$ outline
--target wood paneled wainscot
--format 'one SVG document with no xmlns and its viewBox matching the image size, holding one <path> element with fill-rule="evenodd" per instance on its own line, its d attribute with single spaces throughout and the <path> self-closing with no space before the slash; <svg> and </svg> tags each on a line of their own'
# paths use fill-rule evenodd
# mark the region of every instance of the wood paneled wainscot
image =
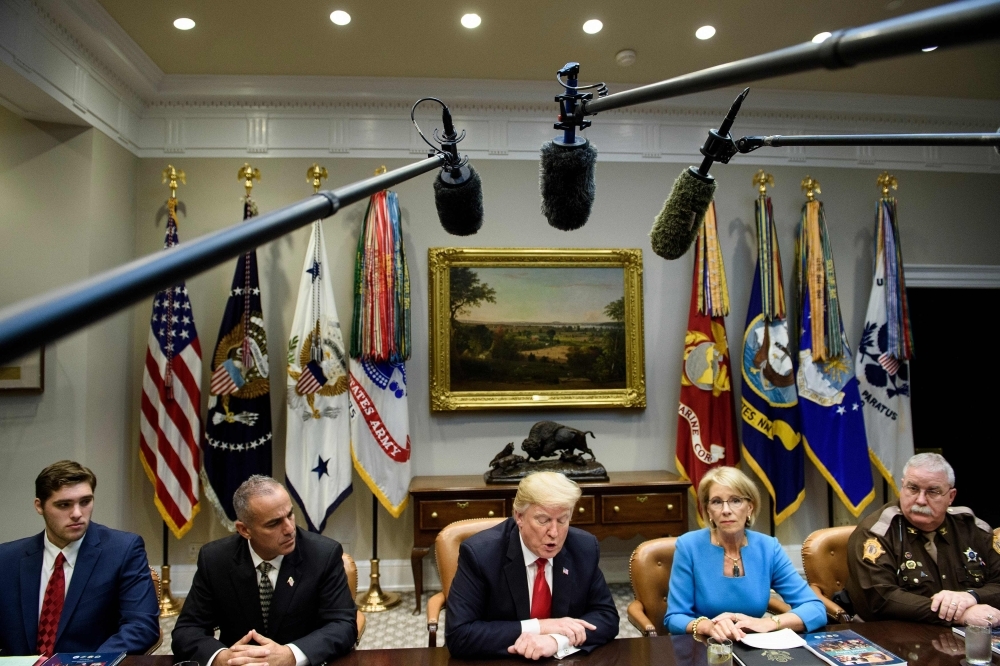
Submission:
<svg viewBox="0 0 1000 666">
<path fill-rule="evenodd" d="M 677 536 L 687 531 L 687 507 L 689 482 L 665 471 L 611 472 L 607 483 L 580 483 L 583 494 L 574 511 L 572 525 L 594 534 L 599 540 L 612 535 L 626 540 L 641 534 L 648 539 L 666 536 Z M 420 613 L 423 588 L 422 560 L 429 552 L 439 531 L 452 522 L 464 519 L 511 516 L 516 485 L 487 485 L 481 475 L 471 476 L 419 476 L 412 479 L 410 489 L 414 520 L 413 545 L 411 559 L 416 595 L 416 614 Z"/>
</svg>

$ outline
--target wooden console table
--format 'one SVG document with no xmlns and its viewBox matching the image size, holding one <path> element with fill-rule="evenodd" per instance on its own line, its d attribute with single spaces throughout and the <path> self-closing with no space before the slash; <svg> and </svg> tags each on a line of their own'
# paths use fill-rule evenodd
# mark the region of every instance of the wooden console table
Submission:
<svg viewBox="0 0 1000 666">
<path fill-rule="evenodd" d="M 610 482 L 580 483 L 583 494 L 576 507 L 571 524 L 593 534 L 599 539 L 611 536 L 627 539 L 640 535 L 650 538 L 679 535 L 687 531 L 687 507 L 689 482 L 665 471 L 609 472 Z M 463 519 L 510 516 L 517 484 L 505 485 L 486 484 L 481 475 L 462 476 L 416 476 L 411 481 L 409 492 L 412 499 L 414 523 L 411 559 L 416 595 L 415 615 L 420 613 L 423 588 L 422 561 L 432 547 L 439 531 L 452 522 Z"/>
</svg>

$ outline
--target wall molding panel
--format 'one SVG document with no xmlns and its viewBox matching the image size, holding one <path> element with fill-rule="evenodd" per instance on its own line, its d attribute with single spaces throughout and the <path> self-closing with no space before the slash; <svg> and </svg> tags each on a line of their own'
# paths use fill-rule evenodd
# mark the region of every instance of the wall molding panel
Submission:
<svg viewBox="0 0 1000 666">
<path fill-rule="evenodd" d="M 947 288 L 980 289 L 1000 289 L 1000 266 L 992 265 L 947 265 L 913 264 L 904 266 L 907 288 Z"/>
</svg>

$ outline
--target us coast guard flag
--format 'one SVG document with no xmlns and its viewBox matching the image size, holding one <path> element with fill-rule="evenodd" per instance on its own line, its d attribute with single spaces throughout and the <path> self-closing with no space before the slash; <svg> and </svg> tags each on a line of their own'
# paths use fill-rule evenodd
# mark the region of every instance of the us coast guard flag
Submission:
<svg viewBox="0 0 1000 666">
<path fill-rule="evenodd" d="M 286 486 L 302 509 L 310 531 L 322 532 L 329 516 L 351 492 L 350 428 L 348 410 L 348 364 L 342 332 L 337 314 L 321 223 L 317 221 L 313 226 L 301 276 L 296 308 L 288 346 L 287 393 Z"/>
<path fill-rule="evenodd" d="M 799 433 L 799 418 L 792 357 L 789 350 L 789 335 L 784 303 L 780 257 L 772 216 L 770 198 L 763 195 L 756 202 L 758 245 L 758 257 L 745 328 L 742 363 L 742 457 L 761 479 L 772 498 L 774 523 L 779 524 L 798 509 L 805 497 L 804 456 Z"/>
<path fill-rule="evenodd" d="M 908 311 L 896 226 L 894 197 L 880 200 L 876 224 L 876 259 L 873 283 L 862 337 L 857 356 L 856 371 L 860 386 L 870 457 L 879 472 L 898 495 L 897 479 L 901 477 L 904 464 L 914 452 L 908 373 L 912 342 L 909 330 Z M 889 312 L 894 314 L 895 331 L 890 321 Z"/>
</svg>

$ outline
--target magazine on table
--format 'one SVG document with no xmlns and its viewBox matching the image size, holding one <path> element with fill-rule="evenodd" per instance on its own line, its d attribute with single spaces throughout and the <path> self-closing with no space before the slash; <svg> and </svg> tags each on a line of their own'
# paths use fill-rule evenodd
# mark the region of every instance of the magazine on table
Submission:
<svg viewBox="0 0 1000 666">
<path fill-rule="evenodd" d="M 991 637 L 992 647 L 992 651 L 997 654 L 1000 654 L 1000 626 L 993 628 Z M 956 634 L 962 636 L 964 639 L 965 632 L 963 627 L 953 627 L 952 631 Z"/>
<path fill-rule="evenodd" d="M 853 631 L 845 631 L 812 633 L 804 636 L 808 648 L 826 662 L 834 666 L 905 666 L 908 662 Z"/>
<path fill-rule="evenodd" d="M 101 653 L 93 652 L 89 653 L 85 652 L 74 653 L 70 652 L 64 653 L 57 653 L 44 662 L 43 666 L 115 666 L 121 662 L 126 656 L 126 652 L 105 652 Z"/>
</svg>

